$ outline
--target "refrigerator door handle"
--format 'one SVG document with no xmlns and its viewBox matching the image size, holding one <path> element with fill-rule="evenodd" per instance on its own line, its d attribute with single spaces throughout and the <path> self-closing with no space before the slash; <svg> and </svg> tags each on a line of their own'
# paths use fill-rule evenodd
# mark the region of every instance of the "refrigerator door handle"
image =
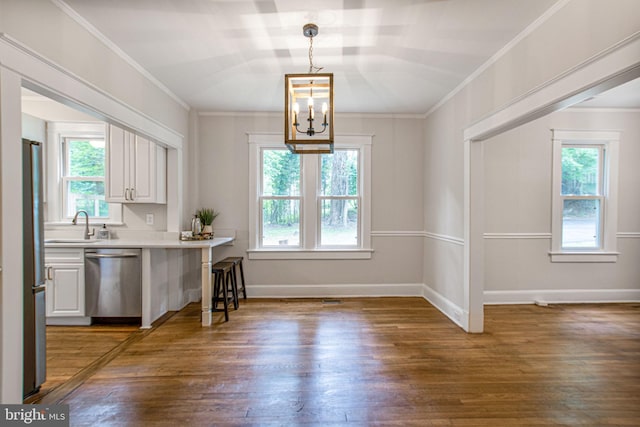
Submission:
<svg viewBox="0 0 640 427">
<path fill-rule="evenodd" d="M 37 293 L 42 292 L 46 290 L 46 286 L 45 284 L 42 284 L 32 287 L 34 294 Z"/>
</svg>

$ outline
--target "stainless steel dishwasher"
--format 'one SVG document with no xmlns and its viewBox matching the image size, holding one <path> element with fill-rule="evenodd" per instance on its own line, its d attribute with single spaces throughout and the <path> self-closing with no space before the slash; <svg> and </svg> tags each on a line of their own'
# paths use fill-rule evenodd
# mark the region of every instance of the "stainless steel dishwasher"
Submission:
<svg viewBox="0 0 640 427">
<path fill-rule="evenodd" d="M 141 317 L 142 306 L 141 249 L 85 249 L 85 288 L 86 316 L 100 318 L 110 318 Z"/>
</svg>

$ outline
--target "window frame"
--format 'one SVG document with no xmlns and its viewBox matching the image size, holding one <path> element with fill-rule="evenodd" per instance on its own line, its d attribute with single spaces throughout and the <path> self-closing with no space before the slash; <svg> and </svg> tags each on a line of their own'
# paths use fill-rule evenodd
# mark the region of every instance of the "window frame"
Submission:
<svg viewBox="0 0 640 427">
<path fill-rule="evenodd" d="M 361 193 L 362 189 L 361 180 L 361 174 L 362 168 L 360 158 L 362 154 L 360 148 L 356 148 L 341 146 L 334 146 L 334 153 L 337 151 L 357 151 L 358 155 L 357 168 L 357 184 L 356 182 L 357 193 L 355 196 L 351 195 L 322 195 L 322 182 L 321 178 L 322 174 L 322 157 L 327 154 L 318 155 L 318 178 L 317 182 L 318 186 L 316 190 L 316 213 L 318 220 L 316 223 L 317 227 L 317 247 L 321 249 L 356 249 L 361 247 L 362 234 L 362 230 L 360 226 L 361 222 L 361 206 L 362 200 Z M 358 231 L 356 244 L 350 245 L 322 245 L 322 202 L 326 200 L 356 200 L 358 208 Z"/>
<path fill-rule="evenodd" d="M 61 155 L 61 185 L 60 190 L 62 195 L 61 214 L 61 218 L 71 220 L 74 215 L 68 215 L 66 210 L 68 199 L 68 184 L 71 182 L 86 181 L 103 182 L 106 189 L 106 157 L 105 160 L 105 176 L 73 176 L 68 174 L 70 167 L 70 151 L 69 142 L 90 140 L 97 141 L 104 141 L 105 147 L 105 157 L 106 155 L 106 139 L 95 136 L 93 137 L 77 137 L 63 136 L 60 141 L 61 147 L 60 151 Z M 98 221 L 107 220 L 111 216 L 101 217 L 90 216 L 89 218 Z"/>
<path fill-rule="evenodd" d="M 618 254 L 617 249 L 618 161 L 618 151 L 620 132 L 610 131 L 578 131 L 552 130 L 553 135 L 552 140 L 553 163 L 552 170 L 552 233 L 550 257 L 552 262 L 616 262 Z M 566 147 L 598 147 L 600 151 L 598 170 L 601 175 L 598 181 L 599 190 L 597 195 L 579 196 L 562 194 L 562 150 Z M 563 247 L 562 243 L 564 200 L 587 199 L 600 200 L 599 235 L 599 248 Z"/>
<path fill-rule="evenodd" d="M 262 149 L 284 149 L 283 134 L 257 133 L 249 133 L 248 137 L 249 149 L 249 183 L 250 187 L 249 214 L 249 247 L 247 251 L 249 259 L 370 259 L 373 251 L 371 247 L 371 199 L 370 195 L 371 169 L 371 155 L 372 135 L 336 135 L 334 143 L 335 149 L 352 149 L 359 150 L 358 160 L 359 188 L 358 223 L 360 240 L 357 246 L 320 246 L 320 183 L 321 157 L 317 154 L 301 154 L 300 225 L 300 247 L 287 246 L 283 248 L 271 246 L 261 247 L 261 222 L 262 156 Z"/>
<path fill-rule="evenodd" d="M 69 181 L 65 175 L 68 153 L 65 152 L 65 142 L 68 138 L 72 140 L 87 139 L 99 139 L 105 141 L 105 156 L 108 154 L 108 137 L 107 124 L 103 123 L 50 122 L 47 125 L 47 178 L 48 182 L 47 189 L 48 193 L 46 210 L 47 214 L 47 225 L 70 225 L 72 217 L 66 216 L 66 204 L 67 200 L 66 185 Z M 122 205 L 118 203 L 109 203 L 109 217 L 89 217 L 89 224 L 101 224 L 122 225 Z M 107 174 L 106 165 L 107 159 L 105 158 L 105 189 L 106 187 Z M 91 180 L 92 177 L 82 177 L 82 180 Z"/>
<path fill-rule="evenodd" d="M 300 172 L 299 195 L 271 195 L 267 196 L 263 195 L 264 187 L 264 182 L 262 178 L 264 175 L 264 152 L 268 150 L 288 151 L 287 147 L 259 147 L 259 172 L 258 201 L 258 211 L 260 214 L 260 218 L 258 218 L 259 226 L 257 240 L 259 249 L 293 249 L 303 247 L 303 221 L 302 214 L 304 203 L 302 190 L 303 162 L 299 162 Z M 264 223 L 262 220 L 264 207 L 262 203 L 266 200 L 297 200 L 299 204 L 300 218 L 298 233 L 299 233 L 299 241 L 298 245 L 265 245 L 263 240 L 264 232 Z"/>
</svg>

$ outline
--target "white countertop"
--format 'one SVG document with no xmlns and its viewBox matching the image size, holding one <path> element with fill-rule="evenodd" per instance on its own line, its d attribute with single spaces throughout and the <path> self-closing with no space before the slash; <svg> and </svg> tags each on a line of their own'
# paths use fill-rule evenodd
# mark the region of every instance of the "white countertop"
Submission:
<svg viewBox="0 0 640 427">
<path fill-rule="evenodd" d="M 183 241 L 179 240 L 147 239 L 121 239 L 99 240 L 89 239 L 91 240 L 57 238 L 45 239 L 45 248 L 67 247 L 86 248 L 152 248 L 189 249 L 208 248 L 223 245 L 233 242 L 234 237 L 216 237 L 208 240 Z"/>
</svg>

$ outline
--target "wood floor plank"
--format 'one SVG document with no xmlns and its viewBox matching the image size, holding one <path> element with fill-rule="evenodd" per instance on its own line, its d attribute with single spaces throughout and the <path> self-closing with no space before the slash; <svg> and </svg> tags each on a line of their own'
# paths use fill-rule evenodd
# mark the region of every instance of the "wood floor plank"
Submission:
<svg viewBox="0 0 640 427">
<path fill-rule="evenodd" d="M 24 403 L 38 403 L 47 395 L 70 379 L 92 363 L 128 338 L 133 333 L 139 329 L 136 325 L 93 325 L 91 326 L 46 326 L 46 333 L 47 346 L 46 351 L 46 379 L 38 393 L 29 397 Z"/>
<path fill-rule="evenodd" d="M 485 334 L 466 334 L 422 298 L 353 298 L 327 304 L 320 300 L 243 300 L 239 310 L 231 311 L 228 323 L 216 312 L 212 328 L 200 327 L 198 303 L 189 306 L 135 342 L 97 370 L 62 401 L 71 407 L 71 425 L 146 425 L 155 426 L 338 425 L 529 426 L 569 425 L 573 426 L 640 425 L 640 304 L 537 306 L 489 306 L 485 308 Z"/>
</svg>

